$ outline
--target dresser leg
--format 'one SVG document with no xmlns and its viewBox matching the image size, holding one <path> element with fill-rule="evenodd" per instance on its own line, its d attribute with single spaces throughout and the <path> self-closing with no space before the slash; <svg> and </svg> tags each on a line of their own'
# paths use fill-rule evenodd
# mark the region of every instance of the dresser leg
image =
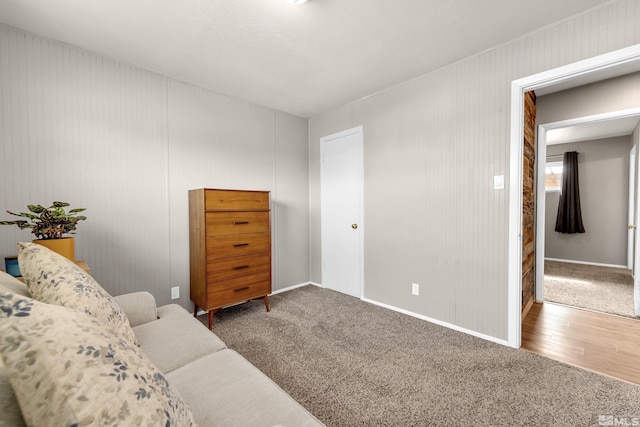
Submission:
<svg viewBox="0 0 640 427">
<path fill-rule="evenodd" d="M 212 329 L 213 322 L 214 310 L 210 310 L 208 314 L 208 327 L 211 331 Z"/>
<path fill-rule="evenodd" d="M 269 305 L 268 296 L 264 296 L 263 298 L 265 305 L 267 313 L 268 312 L 270 311 Z"/>
<path fill-rule="evenodd" d="M 198 307 L 195 303 L 194 306 L 194 317 L 197 317 Z"/>
</svg>

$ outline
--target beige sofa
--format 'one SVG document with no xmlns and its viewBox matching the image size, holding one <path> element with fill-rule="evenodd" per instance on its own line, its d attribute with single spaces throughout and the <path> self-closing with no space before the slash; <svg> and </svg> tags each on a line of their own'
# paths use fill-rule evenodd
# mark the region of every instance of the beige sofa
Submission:
<svg viewBox="0 0 640 427">
<path fill-rule="evenodd" d="M 169 383 L 177 390 L 190 408 L 197 426 L 323 426 L 320 422 L 265 375 L 235 351 L 229 348 L 215 335 L 183 308 L 174 304 L 156 307 L 155 299 L 149 292 L 139 292 L 114 297 L 127 316 L 141 349 L 165 376 Z M 25 425 L 16 397 L 3 367 L 0 362 L 0 426 L 21 426 Z M 29 296 L 28 288 L 19 281 L 0 271 L 0 291 Z"/>
</svg>

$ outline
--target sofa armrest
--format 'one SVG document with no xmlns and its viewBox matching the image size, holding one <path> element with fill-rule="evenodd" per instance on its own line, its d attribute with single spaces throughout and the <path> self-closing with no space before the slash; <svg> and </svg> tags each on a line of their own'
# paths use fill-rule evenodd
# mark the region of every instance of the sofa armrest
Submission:
<svg viewBox="0 0 640 427">
<path fill-rule="evenodd" d="M 114 297 L 119 306 L 123 309 L 132 327 L 136 326 L 156 320 L 158 317 L 155 297 L 151 293 L 144 291 L 137 292 L 120 295 Z"/>
</svg>

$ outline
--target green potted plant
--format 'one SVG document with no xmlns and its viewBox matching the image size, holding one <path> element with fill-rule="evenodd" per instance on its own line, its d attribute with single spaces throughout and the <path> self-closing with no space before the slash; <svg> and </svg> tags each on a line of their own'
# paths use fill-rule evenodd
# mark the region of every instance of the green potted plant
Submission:
<svg viewBox="0 0 640 427">
<path fill-rule="evenodd" d="M 18 217 L 27 218 L 13 221 L 0 221 L 0 225 L 16 225 L 21 229 L 25 229 L 30 228 L 32 233 L 36 236 L 34 243 L 41 244 L 73 261 L 75 260 L 74 237 L 63 236 L 66 234 L 74 234 L 78 222 L 86 219 L 86 217 L 77 214 L 86 210 L 86 208 L 79 208 L 71 209 L 67 212 L 65 208 L 71 205 L 65 202 L 54 201 L 51 206 L 46 208 L 41 205 L 28 205 L 27 207 L 30 212 L 25 212 L 17 213 L 7 210 L 7 213 Z"/>
</svg>

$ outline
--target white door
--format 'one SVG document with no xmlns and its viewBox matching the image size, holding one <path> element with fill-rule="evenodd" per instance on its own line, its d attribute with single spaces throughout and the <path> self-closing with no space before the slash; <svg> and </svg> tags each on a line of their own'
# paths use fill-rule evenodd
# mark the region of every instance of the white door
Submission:
<svg viewBox="0 0 640 427">
<path fill-rule="evenodd" d="M 630 152 L 629 175 L 628 223 L 627 268 L 629 269 L 633 269 L 633 265 L 634 259 L 633 255 L 634 251 L 634 233 L 636 224 L 635 223 L 635 178 L 636 148 L 634 145 Z M 633 272 L 635 277 L 635 269 Z"/>
<path fill-rule="evenodd" d="M 363 128 L 359 127 L 325 137 L 320 139 L 321 157 L 321 234 L 322 256 L 322 286 L 359 298 L 363 295 L 362 284 L 363 268 Z"/>
</svg>

